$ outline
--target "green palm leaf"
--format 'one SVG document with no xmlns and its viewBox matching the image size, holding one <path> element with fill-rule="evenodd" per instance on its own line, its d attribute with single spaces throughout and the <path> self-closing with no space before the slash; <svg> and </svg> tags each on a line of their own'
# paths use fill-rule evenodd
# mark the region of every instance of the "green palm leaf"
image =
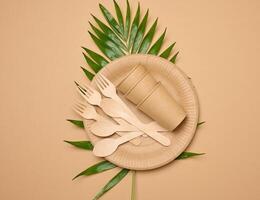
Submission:
<svg viewBox="0 0 260 200">
<path fill-rule="evenodd" d="M 93 150 L 93 146 L 91 142 L 89 141 L 69 141 L 65 140 L 63 141 L 74 146 L 81 149 L 89 150 Z"/>
<path fill-rule="evenodd" d="M 99 4 L 100 9 L 104 16 L 106 20 L 112 29 L 121 37 L 122 37 L 123 31 L 115 19 L 109 11 L 101 4 Z"/>
<path fill-rule="evenodd" d="M 138 2 L 138 7 L 136 13 L 136 14 L 133 21 L 131 26 L 130 35 L 128 43 L 128 47 L 129 51 L 131 49 L 134 42 L 134 40 L 136 36 L 138 30 L 140 18 L 140 5 Z"/>
<path fill-rule="evenodd" d="M 138 30 L 135 37 L 133 45 L 131 52 L 132 53 L 136 53 L 139 48 L 140 45 L 142 41 L 146 28 L 147 21 L 149 12 L 149 11 L 148 9 L 141 23 L 140 22 L 140 27 L 139 25 Z"/>
<path fill-rule="evenodd" d="M 102 67 L 103 66 L 101 66 L 96 63 L 91 59 L 84 53 L 83 54 L 83 55 L 86 61 L 91 68 L 97 73 Z"/>
<path fill-rule="evenodd" d="M 197 124 L 197 127 L 200 126 L 206 122 L 204 121 L 200 122 Z"/>
<path fill-rule="evenodd" d="M 119 24 L 120 31 L 123 35 L 124 37 L 124 23 L 123 16 L 121 10 L 119 6 L 115 0 L 113 0 L 115 9 L 116 11 L 116 13 Z M 125 37 L 124 40 L 126 39 Z"/>
<path fill-rule="evenodd" d="M 166 31 L 168 29 L 165 29 L 163 33 L 153 45 L 148 52 L 148 54 L 157 55 L 158 55 L 159 52 L 163 43 L 165 37 Z"/>
<path fill-rule="evenodd" d="M 176 62 L 177 57 L 179 53 L 178 51 L 170 60 L 171 62 L 175 64 Z"/>
<path fill-rule="evenodd" d="M 120 57 L 124 55 L 123 51 L 122 53 L 115 48 L 111 48 L 103 41 L 98 38 L 93 34 L 89 31 L 88 31 L 91 37 L 100 50 L 111 60 L 113 60 Z"/>
<path fill-rule="evenodd" d="M 108 191 L 111 189 L 116 185 L 128 174 L 129 170 L 127 169 L 123 169 L 111 179 L 97 194 L 93 199 L 93 200 L 97 200 L 98 199 L 102 196 Z"/>
<path fill-rule="evenodd" d="M 77 175 L 73 178 L 73 180 L 79 177 L 85 175 L 83 176 L 87 176 L 99 173 L 115 168 L 116 166 L 108 161 L 104 161 L 100 162 L 88 168 Z"/>
<path fill-rule="evenodd" d="M 167 59 L 168 59 L 172 50 L 175 45 L 175 43 L 171 44 L 164 52 L 163 50 L 163 53 L 159 56 L 164 58 Z"/>
<path fill-rule="evenodd" d="M 79 120 L 67 119 L 67 121 L 68 121 L 80 128 L 84 128 L 84 125 L 83 121 Z"/>
<path fill-rule="evenodd" d="M 145 36 L 142 42 L 138 51 L 138 53 L 146 53 L 150 46 L 155 33 L 156 27 L 157 27 L 158 17 L 150 29 Z"/>
<path fill-rule="evenodd" d="M 80 68 L 82 69 L 84 73 L 90 81 L 94 78 L 94 74 L 93 74 L 86 69 L 82 67 Z"/>
<path fill-rule="evenodd" d="M 206 153 L 198 153 L 188 152 L 184 152 L 180 154 L 176 159 L 176 160 L 185 159 L 196 156 L 203 155 Z"/>
<path fill-rule="evenodd" d="M 129 33 L 130 26 L 131 20 L 130 22 L 131 18 L 131 14 L 129 1 L 127 0 L 127 8 L 126 17 L 125 24 L 124 33 L 124 37 L 126 40 L 127 41 Z"/>
<path fill-rule="evenodd" d="M 105 34 L 116 44 L 121 48 L 125 50 L 127 50 L 126 46 L 125 45 L 112 30 L 106 25 L 93 15 L 91 16 L 93 17 L 95 21 L 104 33 Z"/>
<path fill-rule="evenodd" d="M 89 22 L 90 25 L 93 30 L 102 42 L 103 42 L 109 47 L 116 52 L 117 52 L 121 55 L 124 55 L 124 53 L 119 46 L 105 34 L 98 29 L 91 23 Z"/>
<path fill-rule="evenodd" d="M 82 47 L 95 62 L 103 67 L 107 64 L 109 63 L 104 57 L 85 47 Z"/>
</svg>

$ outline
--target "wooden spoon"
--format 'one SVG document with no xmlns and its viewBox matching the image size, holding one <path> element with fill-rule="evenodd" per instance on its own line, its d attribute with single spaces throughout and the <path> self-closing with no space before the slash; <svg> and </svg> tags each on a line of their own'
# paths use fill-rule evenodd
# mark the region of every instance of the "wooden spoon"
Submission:
<svg viewBox="0 0 260 200">
<path fill-rule="evenodd" d="M 90 128 L 91 132 L 97 136 L 102 137 L 107 137 L 112 135 L 116 132 L 126 132 L 133 131 L 137 131 L 139 130 L 135 127 L 131 125 L 123 124 L 117 125 L 109 121 L 98 121 L 94 123 L 93 123 Z"/>
<path fill-rule="evenodd" d="M 95 156 L 101 157 L 105 157 L 110 155 L 114 153 L 119 146 L 120 145 L 129 141 L 137 137 L 142 135 L 143 133 L 139 131 L 140 132 L 133 132 L 127 133 L 124 135 L 118 138 L 108 138 L 98 141 L 94 146 L 93 152 Z"/>
</svg>

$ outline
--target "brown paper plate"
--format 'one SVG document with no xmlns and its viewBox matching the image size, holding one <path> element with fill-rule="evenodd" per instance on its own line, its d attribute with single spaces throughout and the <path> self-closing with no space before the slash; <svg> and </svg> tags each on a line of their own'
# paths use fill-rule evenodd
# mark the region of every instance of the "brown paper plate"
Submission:
<svg viewBox="0 0 260 200">
<path fill-rule="evenodd" d="M 128 143 L 120 146 L 114 154 L 104 158 L 120 167 L 136 170 L 145 170 L 154 169 L 165 165 L 177 158 L 187 147 L 190 143 L 195 133 L 198 121 L 199 107 L 196 93 L 194 87 L 191 82 L 183 72 L 178 67 L 167 60 L 156 56 L 150 55 L 137 54 L 123 57 L 115 60 L 104 67 L 100 72 L 112 81 L 116 85 L 121 81 L 132 68 L 138 64 L 143 64 L 154 77 L 158 81 L 162 83 L 171 95 L 175 98 L 178 103 L 182 105 L 187 115 L 186 119 L 172 132 L 163 133 L 171 139 L 171 145 L 167 147 L 161 145 L 148 137 L 141 137 L 142 143 L 138 146 Z M 132 103 L 127 100 L 123 99 L 144 123 L 152 120 L 149 118 L 136 108 Z M 84 122 L 89 139 L 95 144 L 100 139 L 94 135 L 87 129 L 91 122 L 86 120 Z M 90 83 L 94 86 L 94 82 Z M 160 106 L 160 102 L 158 102 L 158 106 Z M 164 113 L 171 115 L 172 113 Z M 111 137 L 119 137 L 115 135 Z"/>
</svg>

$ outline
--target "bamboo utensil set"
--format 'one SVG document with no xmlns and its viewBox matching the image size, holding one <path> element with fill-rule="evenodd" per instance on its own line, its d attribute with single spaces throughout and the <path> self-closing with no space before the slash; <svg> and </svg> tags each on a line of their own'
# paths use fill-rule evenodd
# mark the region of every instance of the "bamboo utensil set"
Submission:
<svg viewBox="0 0 260 200">
<path fill-rule="evenodd" d="M 120 145 L 129 142 L 133 143 L 135 145 L 139 145 L 141 141 L 140 136 L 146 135 L 165 146 L 169 146 L 171 143 L 170 139 L 162 134 L 162 131 L 171 131 L 175 128 L 182 122 L 186 115 L 184 111 L 168 93 L 161 83 L 156 81 L 143 66 L 138 65 L 132 69 L 118 86 L 118 89 L 132 102 L 138 106 L 136 107 L 156 121 L 146 124 L 140 121 L 135 115 L 121 99 L 117 94 L 116 88 L 107 78 L 100 74 L 96 75 L 94 80 L 97 87 L 103 96 L 96 90 L 89 86 L 81 86 L 77 85 L 77 89 L 80 94 L 86 101 L 85 103 L 80 102 L 75 105 L 74 110 L 84 118 L 90 120 L 95 120 L 90 129 L 93 134 L 100 137 L 108 137 L 116 133 L 121 137 L 115 138 L 106 138 L 96 142 L 93 151 L 94 155 L 101 157 L 105 157 L 113 154 Z M 101 115 L 96 112 L 95 106 L 101 108 L 104 113 L 112 119 L 111 120 Z M 113 120 L 118 123 L 116 124 L 112 121 Z"/>
</svg>

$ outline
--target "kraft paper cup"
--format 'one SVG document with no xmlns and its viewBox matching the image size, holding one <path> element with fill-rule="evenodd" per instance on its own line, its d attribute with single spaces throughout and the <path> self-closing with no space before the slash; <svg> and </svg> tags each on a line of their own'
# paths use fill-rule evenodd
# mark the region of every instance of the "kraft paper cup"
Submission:
<svg viewBox="0 0 260 200">
<path fill-rule="evenodd" d="M 135 86 L 144 76 L 147 71 L 146 71 L 145 67 L 144 67 L 140 65 L 136 65 L 126 76 L 117 87 L 119 91 L 120 91 L 124 94 L 125 94 Z"/>
<path fill-rule="evenodd" d="M 165 128 L 170 129 L 168 130 L 173 130 L 185 119 L 186 115 L 186 114 L 183 109 L 176 101 L 167 91 L 163 86 L 161 83 L 158 83 L 149 95 L 142 101 L 137 105 L 138 109 L 139 109 L 156 121 Z"/>
<path fill-rule="evenodd" d="M 141 80 L 130 90 L 125 94 L 126 98 L 130 100 L 132 102 L 137 105 L 138 104 L 146 97 L 155 86 L 157 83 L 155 79 L 151 76 L 151 74 L 147 72 Z"/>
</svg>

